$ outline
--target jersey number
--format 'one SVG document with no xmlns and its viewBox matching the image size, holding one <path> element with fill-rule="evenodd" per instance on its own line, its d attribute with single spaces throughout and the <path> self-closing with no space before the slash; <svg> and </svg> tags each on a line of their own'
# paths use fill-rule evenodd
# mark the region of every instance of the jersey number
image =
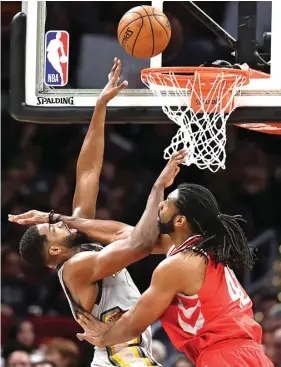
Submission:
<svg viewBox="0 0 281 367">
<path fill-rule="evenodd" d="M 245 294 L 234 273 L 231 269 L 230 269 L 226 267 L 224 269 L 227 286 L 230 297 L 233 302 L 240 300 L 240 308 L 242 308 L 247 305 L 251 301 L 248 295 Z"/>
</svg>

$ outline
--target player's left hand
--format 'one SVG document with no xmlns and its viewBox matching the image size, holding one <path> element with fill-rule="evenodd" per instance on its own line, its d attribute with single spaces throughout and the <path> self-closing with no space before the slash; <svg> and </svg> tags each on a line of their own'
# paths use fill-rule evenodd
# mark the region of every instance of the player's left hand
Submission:
<svg viewBox="0 0 281 367">
<path fill-rule="evenodd" d="M 31 225 L 44 223 L 48 223 L 49 221 L 49 213 L 36 210 L 31 210 L 29 211 L 21 214 L 15 215 L 9 214 L 7 219 L 11 222 L 17 223 L 23 225 Z"/>
<path fill-rule="evenodd" d="M 166 188 L 172 185 L 176 176 L 179 173 L 180 169 L 179 165 L 183 163 L 184 163 L 188 153 L 186 149 L 181 149 L 180 151 L 174 152 L 171 158 L 159 176 L 156 182 L 156 185 L 160 185 Z"/>
<path fill-rule="evenodd" d="M 125 88 L 127 87 L 128 83 L 125 79 L 122 83 L 118 85 L 119 80 L 122 66 L 121 60 L 120 60 L 116 58 L 114 60 L 114 64 L 111 70 L 111 72 L 109 76 L 109 81 L 100 94 L 97 104 L 100 103 L 104 103 L 106 104 L 117 95 Z"/>
<path fill-rule="evenodd" d="M 86 312 L 78 312 L 77 317 L 78 317 L 77 321 L 84 331 L 84 333 L 79 333 L 75 334 L 80 341 L 87 340 L 90 344 L 101 347 L 105 346 L 103 341 L 103 337 L 106 332 L 110 329 L 117 320 L 118 319 L 114 319 L 106 324 L 98 320 L 90 314 Z"/>
</svg>

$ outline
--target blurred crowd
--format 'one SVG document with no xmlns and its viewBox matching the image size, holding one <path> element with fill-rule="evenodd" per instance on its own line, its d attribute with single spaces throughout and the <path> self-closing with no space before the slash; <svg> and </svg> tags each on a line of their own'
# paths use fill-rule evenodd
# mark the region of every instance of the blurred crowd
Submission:
<svg viewBox="0 0 281 367">
<path fill-rule="evenodd" d="M 89 366 L 94 349 L 86 343 L 80 343 L 75 337 L 80 328 L 72 319 L 67 301 L 54 272 L 48 269 L 37 272 L 22 263 L 18 254 L 18 242 L 25 228 L 7 221 L 7 215 L 20 213 L 32 209 L 47 211 L 54 209 L 57 213 L 70 214 L 75 183 L 75 165 L 88 126 L 40 125 L 15 122 L 9 115 L 7 106 L 9 82 L 8 75 L 9 26 L 11 17 L 19 3 L 9 1 L 2 11 L 2 55 L 2 194 L 1 285 L 2 363 L 8 367 L 79 367 Z M 229 126 L 227 144 L 227 169 L 214 174 L 191 167 L 183 167 L 175 183 L 187 181 L 205 185 L 214 193 L 220 204 L 221 211 L 233 214 L 242 214 L 247 221 L 244 229 L 250 241 L 270 229 L 275 230 L 280 244 L 281 214 L 279 204 L 281 200 L 281 146 L 279 137 L 251 132 Z M 101 177 L 96 218 L 117 220 L 135 225 L 143 212 L 151 186 L 165 163 L 162 157 L 164 148 L 168 145 L 176 130 L 174 125 L 133 124 L 129 125 L 107 125 L 106 130 L 105 157 Z M 272 264 L 272 271 L 259 288 L 251 296 L 254 303 L 255 319 L 262 324 L 264 332 L 263 341 L 264 348 L 277 367 L 281 367 L 281 270 L 280 251 L 276 247 L 276 260 Z M 191 362 L 184 356 L 176 352 L 161 327 L 156 323 L 153 327 L 153 356 L 166 367 L 192 367 Z M 148 287 L 153 269 L 162 260 L 162 256 L 151 256 L 128 268 L 141 293 Z M 94 32 L 93 28 L 85 30 L 85 24 L 101 21 L 107 32 L 112 33 L 111 23 L 104 22 L 102 17 L 92 21 L 97 14 L 86 7 L 73 3 L 72 22 L 76 19 L 77 39 L 81 32 Z M 64 13 L 56 11 L 62 29 L 67 29 L 69 20 Z M 126 9 L 118 8 L 118 12 L 112 8 L 113 18 L 123 14 Z M 258 265 L 254 271 L 254 277 L 260 277 L 262 270 Z M 223 17 L 223 12 L 227 7 L 225 3 L 219 9 L 217 16 Z M 58 2 L 53 2 L 53 10 L 63 5 Z M 88 11 L 79 14 L 75 6 Z M 268 255 L 260 253 L 261 260 Z M 83 24 L 81 14 L 86 17 Z"/>
</svg>

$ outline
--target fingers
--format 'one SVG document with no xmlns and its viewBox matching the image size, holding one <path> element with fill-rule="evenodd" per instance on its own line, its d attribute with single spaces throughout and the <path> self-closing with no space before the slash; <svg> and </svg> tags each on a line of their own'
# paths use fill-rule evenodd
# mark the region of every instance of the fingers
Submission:
<svg viewBox="0 0 281 367">
<path fill-rule="evenodd" d="M 120 59 L 117 59 L 115 56 L 114 60 L 114 64 L 111 70 L 110 75 L 110 79 L 114 84 L 118 82 L 122 67 L 122 63 Z"/>
<path fill-rule="evenodd" d="M 101 343 L 100 344 L 100 339 L 90 336 L 85 333 L 81 334 L 83 333 L 77 333 L 76 336 L 80 341 L 84 341 L 84 340 L 88 342 L 93 345 L 99 346 Z"/>
<path fill-rule="evenodd" d="M 76 335 L 79 340 L 82 341 L 85 339 L 85 332 L 84 334 L 80 333 L 77 333 Z"/>
<path fill-rule="evenodd" d="M 174 164 L 178 165 L 185 162 L 188 152 L 186 149 L 182 149 L 178 151 L 173 153 L 169 162 L 169 164 Z"/>
<path fill-rule="evenodd" d="M 87 321 L 85 320 L 86 319 L 80 316 L 78 316 L 77 321 L 80 326 L 85 330 L 83 331 L 87 331 L 88 330 Z"/>
<path fill-rule="evenodd" d="M 25 225 L 38 224 L 43 223 L 43 222 L 42 218 L 33 216 L 33 214 L 23 213 L 25 214 L 17 215 L 8 215 L 8 220 L 11 222 L 16 223 L 21 225 Z"/>
<path fill-rule="evenodd" d="M 111 79 L 113 76 L 116 70 L 118 64 L 117 62 L 118 60 L 116 56 L 114 59 L 114 63 L 112 67 L 111 71 L 109 75 L 109 79 Z"/>
<path fill-rule="evenodd" d="M 128 85 L 128 81 L 123 81 L 117 88 L 116 86 L 116 91 L 117 89 L 118 93 L 122 90 L 126 88 Z"/>
<path fill-rule="evenodd" d="M 39 221 L 35 218 L 32 218 L 28 219 L 19 219 L 15 222 L 22 225 L 27 225 L 40 223 L 40 221 Z"/>
<path fill-rule="evenodd" d="M 91 320 L 89 318 L 84 315 L 80 313 L 77 314 L 79 320 L 80 320 L 85 323 L 89 322 Z"/>
<path fill-rule="evenodd" d="M 78 311 L 77 313 L 78 317 L 80 317 L 86 320 L 91 321 L 95 321 L 95 318 L 93 317 L 94 316 L 86 312 L 81 310 L 82 311 Z"/>
<path fill-rule="evenodd" d="M 115 87 L 115 92 L 118 93 L 128 86 L 128 81 L 123 81 L 118 87 L 117 84 L 120 79 L 120 75 L 122 67 L 122 63 L 121 60 L 115 57 L 114 60 L 114 64 L 111 70 L 110 76 L 110 80 L 113 84 Z"/>
<path fill-rule="evenodd" d="M 82 328 L 86 331 L 91 327 L 91 328 L 96 326 L 95 324 L 99 323 L 100 321 L 95 319 L 93 316 L 85 312 L 82 311 L 77 313 L 77 321 Z"/>
<path fill-rule="evenodd" d="M 173 153 L 171 157 L 171 160 L 178 159 L 183 159 L 181 158 L 186 157 L 188 152 L 187 149 L 184 148 L 180 150 Z"/>
<path fill-rule="evenodd" d="M 8 216 L 8 220 L 11 222 L 17 222 L 18 220 L 18 216 L 14 216 L 9 214 Z"/>
<path fill-rule="evenodd" d="M 32 211 L 30 211 L 20 214 L 16 215 L 8 214 L 8 220 L 12 222 L 16 222 L 20 219 L 24 219 L 32 217 L 33 214 Z"/>
<path fill-rule="evenodd" d="M 113 79 L 117 82 L 118 79 L 120 75 L 122 66 L 121 60 L 118 59 L 116 62 L 116 66 L 114 71 L 113 74 Z"/>
<path fill-rule="evenodd" d="M 179 165 L 185 162 L 186 158 L 186 156 L 183 157 L 183 158 L 175 160 L 174 164 Z"/>
</svg>

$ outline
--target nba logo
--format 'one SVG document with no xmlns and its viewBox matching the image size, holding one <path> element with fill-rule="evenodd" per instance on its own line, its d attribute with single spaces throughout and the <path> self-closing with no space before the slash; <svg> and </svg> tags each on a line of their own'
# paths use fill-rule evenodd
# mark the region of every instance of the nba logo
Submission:
<svg viewBox="0 0 281 367">
<path fill-rule="evenodd" d="M 45 70 L 44 81 L 47 86 L 65 86 L 68 82 L 68 76 L 69 54 L 69 36 L 68 32 L 64 31 L 48 31 L 45 36 Z"/>
</svg>

